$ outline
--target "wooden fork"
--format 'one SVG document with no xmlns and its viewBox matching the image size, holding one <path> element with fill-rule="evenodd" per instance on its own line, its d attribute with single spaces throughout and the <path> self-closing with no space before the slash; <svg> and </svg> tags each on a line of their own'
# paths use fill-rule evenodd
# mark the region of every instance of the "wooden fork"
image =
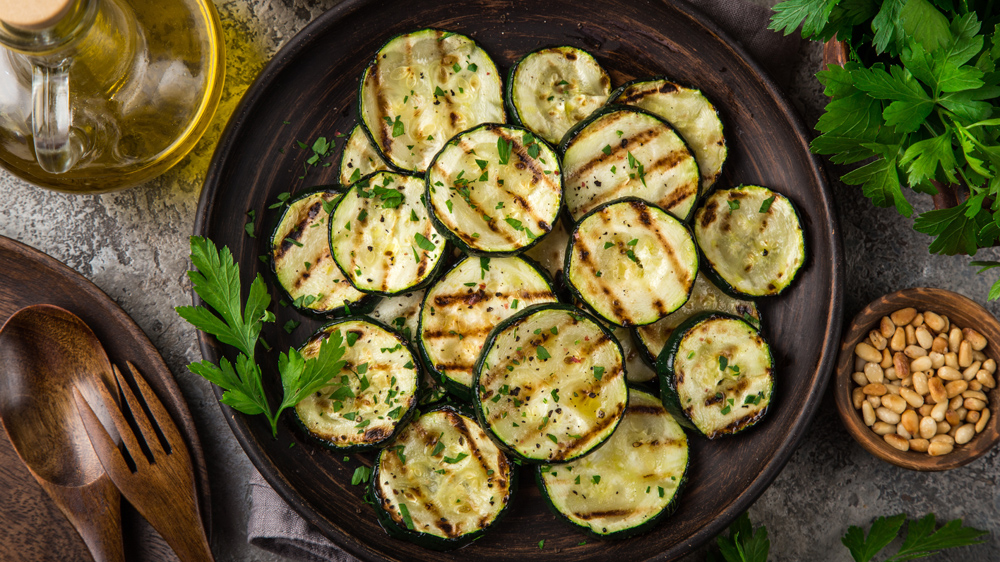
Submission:
<svg viewBox="0 0 1000 562">
<path fill-rule="evenodd" d="M 117 367 L 112 366 L 117 386 L 126 401 L 120 407 L 105 385 L 96 385 L 135 469 L 130 468 L 120 449 L 115 444 L 87 401 L 77 390 L 73 393 L 88 436 L 104 468 L 123 495 L 147 520 L 175 552 L 182 562 L 214 561 L 205 533 L 196 496 L 193 471 L 189 455 L 180 433 L 167 411 L 132 363 L 127 363 L 142 401 L 135 395 Z M 135 433 L 123 414 L 126 405 L 141 436 Z M 147 410 L 152 416 L 152 421 L 146 414 Z"/>
</svg>

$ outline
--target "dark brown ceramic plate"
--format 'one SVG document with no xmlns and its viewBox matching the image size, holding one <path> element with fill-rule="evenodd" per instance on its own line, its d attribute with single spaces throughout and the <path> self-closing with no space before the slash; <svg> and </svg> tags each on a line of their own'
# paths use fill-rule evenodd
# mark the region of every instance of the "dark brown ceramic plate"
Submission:
<svg viewBox="0 0 1000 562">
<path fill-rule="evenodd" d="M 0 326 L 18 309 L 35 304 L 53 304 L 66 309 L 77 315 L 93 330 L 104 346 L 112 363 L 124 368 L 126 360 L 134 363 L 170 412 L 185 439 L 193 461 L 200 506 L 207 533 L 211 537 L 211 505 L 205 461 L 193 420 L 172 374 L 155 348 L 135 322 L 110 298 L 91 282 L 48 255 L 0 235 Z M 4 433 L 0 430 L 0 557 L 9 562 L 48 560 L 91 560 L 83 540 L 30 474 Z M 177 561 L 176 557 L 167 545 L 134 509 L 125 506 L 122 511 L 124 542 L 126 559 L 132 561 Z"/>
<path fill-rule="evenodd" d="M 223 407 L 234 433 L 263 475 L 298 512 L 327 536 L 361 559 L 508 560 L 637 560 L 677 558 L 708 541 L 748 507 L 777 476 L 800 440 L 826 386 L 835 359 L 841 324 L 842 262 L 838 228 L 823 173 L 808 149 L 808 136 L 784 97 L 742 50 L 686 4 L 636 0 L 518 2 L 478 0 L 457 3 L 434 0 L 347 0 L 315 21 L 279 52 L 244 98 L 218 148 L 202 195 L 195 232 L 230 247 L 242 267 L 244 288 L 265 267 L 257 257 L 268 252 L 267 233 L 274 211 L 265 211 L 279 193 L 335 181 L 340 138 L 329 167 L 309 167 L 303 180 L 304 163 L 313 151 L 296 149 L 296 140 L 311 144 L 317 137 L 349 132 L 354 122 L 357 80 L 366 62 L 392 35 L 431 26 L 468 34 L 480 42 L 504 72 L 518 56 L 545 45 L 570 44 L 590 50 L 610 72 L 615 86 L 633 77 L 666 74 L 683 83 L 697 85 L 717 104 L 726 127 L 731 156 L 720 184 L 756 183 L 772 187 L 789 196 L 802 212 L 811 258 L 796 284 L 782 296 L 760 303 L 767 337 L 773 342 L 777 366 L 775 402 L 766 420 L 744 435 L 712 442 L 693 437 L 690 481 L 676 514 L 650 533 L 620 542 L 589 541 L 560 523 L 545 507 L 530 477 L 524 479 L 508 517 L 483 539 L 461 551 L 439 554 L 387 537 L 362 499 L 363 488 L 349 484 L 355 468 L 371 457 L 337 455 L 304 441 L 289 418 L 283 419 L 275 440 L 263 416 L 247 417 Z M 280 306 L 277 322 L 267 328 L 263 336 L 277 350 L 299 345 L 321 324 Z M 276 370 L 276 352 L 260 354 L 272 399 L 280 396 Z M 249 209 L 257 212 L 258 237 L 252 239 L 243 232 Z M 200 341 L 205 358 L 216 361 L 221 351 L 204 335 Z M 304 323 L 289 335 L 281 328 L 289 319 Z"/>
</svg>

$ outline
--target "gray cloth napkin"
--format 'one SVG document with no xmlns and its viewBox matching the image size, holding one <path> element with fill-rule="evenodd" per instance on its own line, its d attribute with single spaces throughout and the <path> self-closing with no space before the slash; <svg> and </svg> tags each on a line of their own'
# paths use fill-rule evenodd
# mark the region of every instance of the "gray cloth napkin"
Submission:
<svg viewBox="0 0 1000 562">
<path fill-rule="evenodd" d="M 248 540 L 250 544 L 287 557 L 316 562 L 355 562 L 355 558 L 341 550 L 300 517 L 266 482 L 260 474 L 254 471 L 250 481 L 252 506 L 248 526 Z M 772 12 L 769 8 L 744 0 L 689 0 L 746 49 L 781 85 L 786 85 L 791 65 L 788 60 L 794 60 L 802 41 L 797 34 L 785 37 L 766 29 Z M 749 0 L 761 3 L 768 0 Z"/>
</svg>

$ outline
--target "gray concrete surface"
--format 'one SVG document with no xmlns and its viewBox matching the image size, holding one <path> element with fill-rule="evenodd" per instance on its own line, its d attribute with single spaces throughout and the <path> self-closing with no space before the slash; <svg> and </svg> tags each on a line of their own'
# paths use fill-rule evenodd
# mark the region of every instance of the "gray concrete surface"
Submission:
<svg viewBox="0 0 1000 562">
<path fill-rule="evenodd" d="M 222 417 L 208 383 L 189 373 L 184 365 L 200 358 L 193 329 L 175 315 L 172 307 L 190 303 L 186 239 L 191 232 L 202 181 L 215 142 L 228 115 L 263 63 L 293 34 L 338 0 L 216 0 L 226 31 L 230 61 L 225 98 L 211 132 L 178 168 L 140 188 L 103 196 L 68 196 L 28 186 L 0 169 L 0 233 L 53 255 L 97 284 L 136 320 L 165 358 L 177 378 L 197 422 L 208 459 L 214 503 L 214 551 L 219 562 L 285 560 L 246 544 L 246 520 L 249 508 L 246 482 L 251 466 Z M 962 517 L 966 523 L 992 532 L 988 544 L 944 553 L 935 560 L 958 562 L 1000 560 L 1000 499 L 995 491 L 1000 469 L 1000 453 L 996 450 L 964 468 L 944 473 L 923 474 L 902 470 L 875 459 L 854 442 L 841 426 L 831 398 L 825 399 L 801 446 L 775 482 L 749 511 L 754 522 L 768 526 L 773 562 L 812 561 L 848 562 L 851 558 L 839 540 L 849 525 L 867 526 L 876 516 L 907 512 L 912 518 L 933 511 L 940 519 Z M 843 231 L 846 262 L 845 321 L 849 319 L 869 301 L 885 293 L 909 286 L 934 286 L 956 291 L 984 303 L 993 275 L 976 275 L 965 257 L 930 256 L 926 250 L 929 239 L 911 229 L 912 221 L 898 217 L 894 210 L 873 208 L 856 188 L 835 180 L 843 170 L 827 165 Z M 813 73 L 819 63 L 818 45 L 809 45 L 795 62 L 795 80 L 788 93 L 807 123 L 815 123 L 825 102 Z M 929 208 L 929 200 L 913 197 L 918 212 Z M 685 558 L 685 562 L 705 560 L 704 550 Z M 995 251 L 977 255 L 981 259 L 998 259 Z M 996 315 L 1000 305 L 990 302 L 987 306 Z"/>
</svg>

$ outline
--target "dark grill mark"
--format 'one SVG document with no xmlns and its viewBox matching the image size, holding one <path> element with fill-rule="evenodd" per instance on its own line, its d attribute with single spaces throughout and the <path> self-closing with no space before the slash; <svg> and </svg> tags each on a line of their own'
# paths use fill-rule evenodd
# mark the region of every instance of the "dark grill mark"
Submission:
<svg viewBox="0 0 1000 562">
<path fill-rule="evenodd" d="M 578 518 L 589 521 L 589 520 L 598 518 L 619 517 L 623 517 L 634 513 L 630 510 L 620 509 L 613 510 L 597 511 L 586 513 L 577 513 L 575 514 Z"/>
<path fill-rule="evenodd" d="M 581 177 L 605 162 L 620 159 L 622 152 L 627 150 L 621 145 L 611 146 L 611 153 L 606 155 L 603 151 L 595 155 L 582 166 L 572 172 L 566 179 L 566 185 L 576 185 Z M 661 123 L 651 128 L 621 140 L 626 143 L 634 143 L 642 145 L 669 131 Z M 612 127 L 618 121 L 623 120 L 625 115 L 631 115 L 631 112 L 619 111 L 600 118 L 593 127 L 600 129 Z M 570 143 L 570 147 L 581 137 L 579 137 Z"/>
<path fill-rule="evenodd" d="M 705 205 L 701 214 L 700 220 L 702 228 L 708 228 L 717 219 L 716 211 L 718 207 L 717 201 L 713 198 Z"/>
</svg>

